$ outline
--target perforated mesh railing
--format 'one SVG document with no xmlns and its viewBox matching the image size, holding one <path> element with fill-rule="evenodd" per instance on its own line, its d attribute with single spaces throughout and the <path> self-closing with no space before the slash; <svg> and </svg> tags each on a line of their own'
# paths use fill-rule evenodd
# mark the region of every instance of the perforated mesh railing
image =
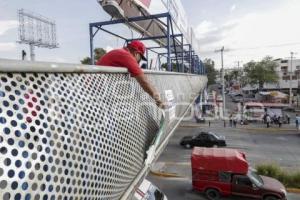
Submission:
<svg viewBox="0 0 300 200">
<path fill-rule="evenodd" d="M 16 200 L 23 199 L 27 200 L 66 199 L 70 200 L 115 199 L 120 198 L 143 167 L 147 151 L 159 128 L 161 116 L 161 111 L 156 107 L 154 102 L 127 73 L 107 73 L 116 69 L 107 68 L 100 73 L 82 66 L 76 66 L 52 65 L 44 63 L 29 63 L 0 60 L 0 114 L 0 199 L 7 200 Z M 182 93 L 181 97 L 176 97 L 176 101 L 190 103 L 193 95 L 199 91 L 205 85 L 205 79 L 195 76 L 163 74 L 147 74 L 162 94 L 165 89 L 171 89 L 175 92 Z M 168 120 L 164 132 L 164 139 L 177 120 Z M 182 115 L 187 106 L 178 106 L 177 115 Z M 48 67 L 48 71 L 58 71 L 58 73 L 41 73 Z M 66 69 L 57 70 L 59 66 Z M 8 70 L 12 72 L 3 73 Z M 38 71 L 34 73 L 28 71 Z"/>
</svg>

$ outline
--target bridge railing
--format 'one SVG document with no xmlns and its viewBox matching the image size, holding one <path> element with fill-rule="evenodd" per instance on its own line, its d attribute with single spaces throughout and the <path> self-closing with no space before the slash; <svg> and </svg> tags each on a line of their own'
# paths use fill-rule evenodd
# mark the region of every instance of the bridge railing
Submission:
<svg viewBox="0 0 300 200">
<path fill-rule="evenodd" d="M 155 161 L 169 137 L 182 118 L 188 107 L 206 83 L 206 77 L 194 75 L 145 71 L 146 75 L 162 94 L 164 100 L 169 102 L 169 108 L 165 112 L 158 108 L 153 100 L 123 68 L 106 67 L 51 63 L 17 61 L 0 59 L 0 195 L 0 199 L 100 199 L 113 199 L 128 198 L 138 183 L 146 174 L 151 163 Z"/>
</svg>

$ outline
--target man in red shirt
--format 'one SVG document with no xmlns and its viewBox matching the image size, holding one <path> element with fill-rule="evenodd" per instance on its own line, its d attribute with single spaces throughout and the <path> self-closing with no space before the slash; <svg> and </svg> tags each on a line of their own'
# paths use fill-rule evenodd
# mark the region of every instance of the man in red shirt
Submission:
<svg viewBox="0 0 300 200">
<path fill-rule="evenodd" d="M 125 48 L 117 49 L 111 51 L 102 56 L 97 62 L 96 65 L 109 66 L 119 67 L 123 67 L 127 68 L 131 75 L 133 77 L 137 80 L 140 85 L 144 90 L 146 92 L 155 100 L 157 105 L 160 107 L 164 107 L 159 94 L 156 89 L 152 86 L 147 78 L 144 74 L 142 70 L 139 66 L 139 64 L 142 59 L 145 60 L 147 59 L 144 57 L 145 49 L 146 49 L 143 43 L 137 40 L 135 40 L 130 43 Z"/>
</svg>

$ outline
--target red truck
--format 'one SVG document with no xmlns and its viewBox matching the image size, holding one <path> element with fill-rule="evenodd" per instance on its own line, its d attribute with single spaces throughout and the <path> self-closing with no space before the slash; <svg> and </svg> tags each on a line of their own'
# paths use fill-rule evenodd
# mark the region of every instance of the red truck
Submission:
<svg viewBox="0 0 300 200">
<path fill-rule="evenodd" d="M 216 200 L 223 196 L 235 195 L 245 197 L 266 200 L 286 200 L 286 190 L 282 183 L 275 179 L 269 177 L 257 175 L 249 166 L 245 154 L 235 149 L 219 148 L 205 148 L 195 147 L 192 152 L 191 160 L 192 172 L 192 179 L 193 189 L 205 193 L 208 199 L 212 200 Z"/>
</svg>

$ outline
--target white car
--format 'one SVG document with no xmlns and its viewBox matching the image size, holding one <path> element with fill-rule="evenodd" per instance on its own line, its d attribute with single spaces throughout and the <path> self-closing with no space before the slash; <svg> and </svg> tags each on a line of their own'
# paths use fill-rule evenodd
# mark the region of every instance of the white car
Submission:
<svg viewBox="0 0 300 200">
<path fill-rule="evenodd" d="M 167 200 L 167 199 L 166 195 L 162 192 L 154 185 L 149 181 L 146 179 L 144 179 L 144 180 L 138 188 L 137 188 L 133 197 L 131 200 Z"/>
</svg>

